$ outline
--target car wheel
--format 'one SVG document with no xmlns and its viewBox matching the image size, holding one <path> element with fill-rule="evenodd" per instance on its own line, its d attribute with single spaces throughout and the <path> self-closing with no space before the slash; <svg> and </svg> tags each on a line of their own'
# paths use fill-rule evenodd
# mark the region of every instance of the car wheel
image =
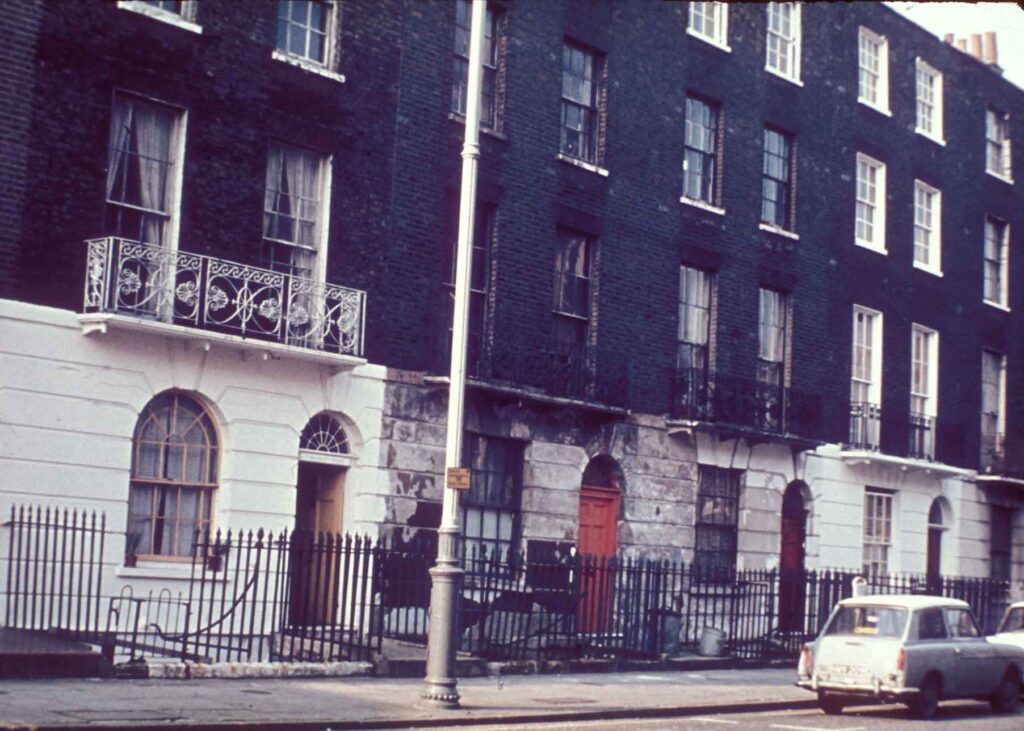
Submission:
<svg viewBox="0 0 1024 731">
<path fill-rule="evenodd" d="M 918 718 L 925 719 L 933 718 L 937 710 L 940 693 L 940 686 L 938 678 L 934 675 L 926 677 L 917 695 L 909 705 L 912 714 Z"/>
<path fill-rule="evenodd" d="M 819 691 L 818 698 L 819 705 L 825 714 L 832 715 L 842 714 L 845 704 L 841 697 L 834 695 L 827 694 Z"/>
<path fill-rule="evenodd" d="M 1009 667 L 1004 675 L 996 691 L 990 699 L 990 704 L 994 711 L 1006 713 L 1014 711 L 1017 707 L 1021 690 L 1021 680 L 1018 672 Z"/>
</svg>

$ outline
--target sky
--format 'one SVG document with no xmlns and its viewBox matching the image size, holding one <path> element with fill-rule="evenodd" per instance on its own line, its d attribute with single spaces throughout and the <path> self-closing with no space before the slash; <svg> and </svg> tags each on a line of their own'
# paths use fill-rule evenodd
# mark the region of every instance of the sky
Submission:
<svg viewBox="0 0 1024 731">
<path fill-rule="evenodd" d="M 969 37 L 973 33 L 996 31 L 999 64 L 1004 68 L 1004 75 L 1019 87 L 1024 88 L 1024 10 L 1013 2 L 889 2 L 888 5 L 941 38 L 947 33 L 952 32 L 959 38 Z"/>
</svg>

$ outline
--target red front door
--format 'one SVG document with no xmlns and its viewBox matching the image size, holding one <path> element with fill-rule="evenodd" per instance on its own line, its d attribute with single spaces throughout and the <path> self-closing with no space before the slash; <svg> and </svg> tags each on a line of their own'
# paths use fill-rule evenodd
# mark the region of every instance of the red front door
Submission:
<svg viewBox="0 0 1024 731">
<path fill-rule="evenodd" d="M 581 583 L 580 626 L 583 632 L 596 632 L 604 630 L 609 624 L 614 576 L 614 567 L 609 564 L 617 552 L 617 528 L 620 494 L 618 490 L 583 485 L 580 500 L 578 549 L 582 557 L 584 571 Z"/>
</svg>

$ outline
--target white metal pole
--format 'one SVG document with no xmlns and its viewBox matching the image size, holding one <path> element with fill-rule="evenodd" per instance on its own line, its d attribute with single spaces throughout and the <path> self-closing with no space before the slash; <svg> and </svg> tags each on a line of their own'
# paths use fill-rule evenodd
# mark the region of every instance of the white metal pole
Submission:
<svg viewBox="0 0 1024 731">
<path fill-rule="evenodd" d="M 454 297 L 450 383 L 447 422 L 445 474 L 461 465 L 466 369 L 466 354 L 472 257 L 471 252 L 475 222 L 480 107 L 482 80 L 482 50 L 487 0 L 473 0 L 470 35 L 465 130 L 463 150 Z M 463 572 L 459 557 L 460 517 L 457 492 L 446 484 L 443 489 L 443 502 L 436 564 L 430 571 L 432 581 L 426 675 L 422 697 L 431 704 L 451 708 L 458 707 L 459 697 L 454 670 L 458 636 L 454 623 L 461 590 Z"/>
</svg>

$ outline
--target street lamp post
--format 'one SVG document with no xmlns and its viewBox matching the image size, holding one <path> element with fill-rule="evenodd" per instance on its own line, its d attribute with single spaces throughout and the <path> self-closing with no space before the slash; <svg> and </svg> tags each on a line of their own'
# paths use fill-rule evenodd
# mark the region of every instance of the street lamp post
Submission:
<svg viewBox="0 0 1024 731">
<path fill-rule="evenodd" d="M 455 674 L 455 656 L 458 639 L 454 621 L 464 573 L 459 559 L 460 517 L 457 492 L 450 484 L 451 471 L 461 466 L 465 387 L 466 351 L 471 273 L 471 251 L 476 205 L 477 162 L 480 155 L 479 126 L 482 77 L 482 49 L 487 0 L 473 0 L 470 33 L 465 130 L 462 158 L 462 170 L 454 297 L 450 383 L 447 419 L 445 484 L 443 490 L 442 516 L 438 534 L 438 554 L 435 566 L 430 569 L 431 589 L 426 675 L 421 696 L 428 704 L 449 708 L 459 707 L 459 696 Z"/>
</svg>

